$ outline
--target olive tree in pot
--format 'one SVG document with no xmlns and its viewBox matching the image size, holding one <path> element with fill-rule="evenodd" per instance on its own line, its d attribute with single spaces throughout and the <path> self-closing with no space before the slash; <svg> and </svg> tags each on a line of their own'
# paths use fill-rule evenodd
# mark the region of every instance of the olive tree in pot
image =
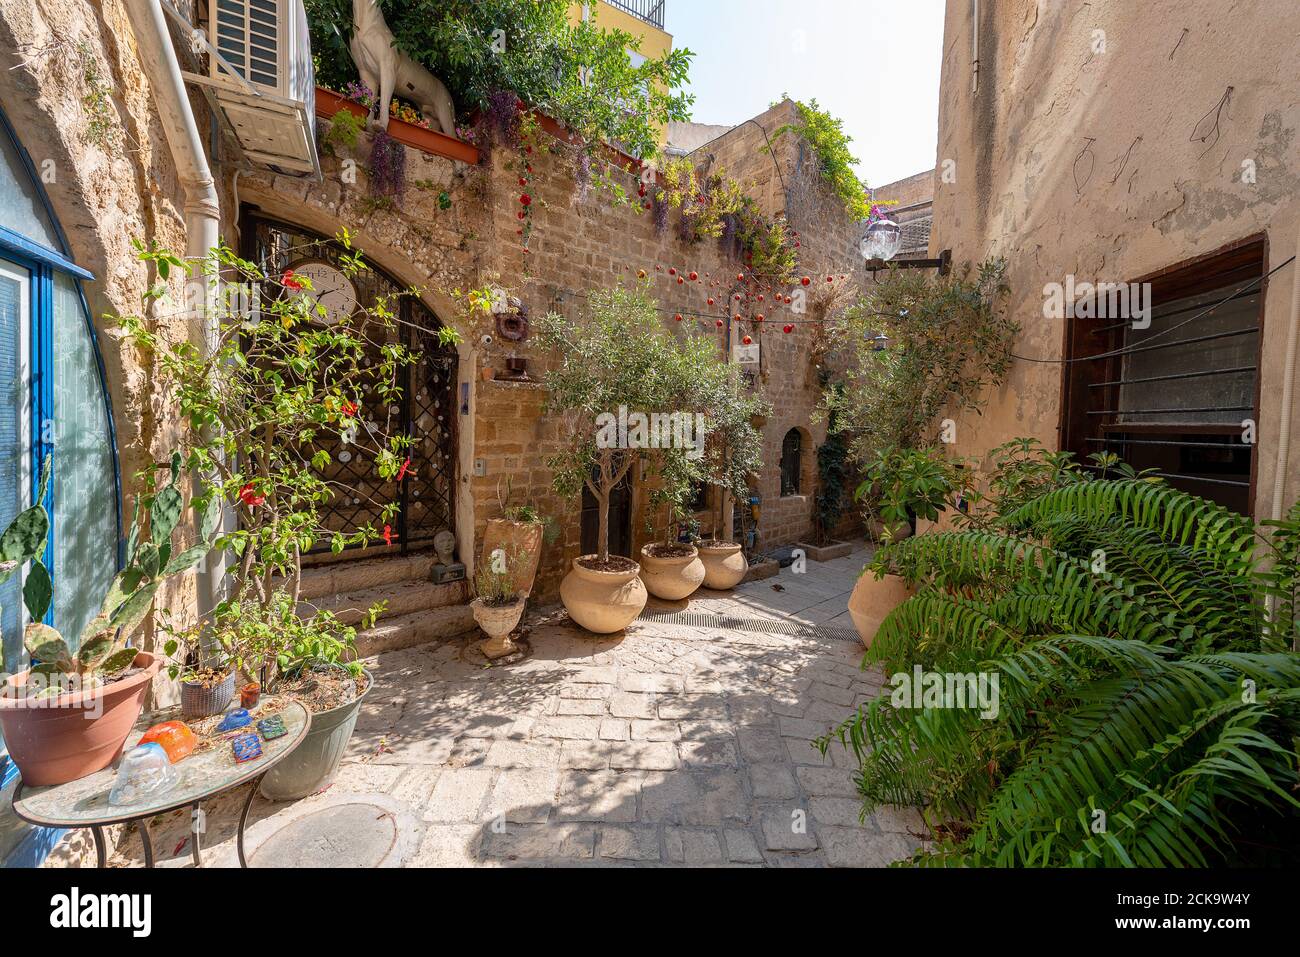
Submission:
<svg viewBox="0 0 1300 957">
<path fill-rule="evenodd" d="M 584 316 L 575 320 L 554 313 L 542 318 L 540 342 L 556 356 L 544 379 L 548 390 L 546 413 L 559 427 L 559 451 L 547 459 L 556 492 L 564 498 L 575 499 L 586 486 L 598 503 L 597 554 L 579 557 L 561 584 L 561 598 L 574 621 L 596 635 L 622 631 L 642 612 L 648 598 L 637 561 L 609 554 L 609 515 L 611 495 L 637 464 L 653 462 L 664 453 L 661 429 L 666 425 L 678 445 L 697 438 L 693 378 L 717 346 L 701 337 L 676 338 L 665 328 L 643 282 L 640 286 L 591 293 Z"/>
<path fill-rule="evenodd" d="M 769 416 L 772 410 L 745 382 L 736 366 L 719 363 L 711 368 L 699 391 L 700 402 L 706 410 L 707 439 L 703 464 L 709 481 L 719 489 L 714 527 L 714 539 L 699 543 L 700 557 L 705 569 L 704 587 L 714 590 L 729 590 L 742 582 L 749 568 L 742 544 L 723 538 L 727 514 L 736 500 L 746 501 L 750 495 L 750 482 L 762 469 L 762 437 L 754 423 Z"/>
<path fill-rule="evenodd" d="M 210 515 L 203 521 L 197 545 L 180 547 L 178 527 L 186 506 L 180 484 L 181 456 L 173 455 L 171 463 L 142 473 L 145 490 L 137 499 L 127 545 L 127 565 L 114 579 L 98 613 L 82 630 L 75 648 L 54 628 L 42 622 L 52 605 L 54 584 L 43 560 L 49 529 L 49 516 L 43 507 L 53 458 L 46 458 L 36 505 L 20 513 L 0 537 L 0 583 L 26 570 L 23 597 L 31 621 L 24 633 L 24 646 L 31 659 L 30 669 L 5 678 L 0 693 L 0 733 L 27 786 L 56 785 L 79 779 L 109 766 L 117 757 L 142 708 L 145 694 L 161 666 L 160 658 L 125 643 L 153 611 L 156 595 L 166 580 L 194 568 L 212 550 L 208 540 L 215 522 Z M 159 490 L 154 480 L 159 473 L 170 473 L 170 482 Z"/>
<path fill-rule="evenodd" d="M 661 458 L 657 486 L 649 496 L 651 509 L 647 520 L 648 530 L 660 532 L 655 541 L 641 548 L 641 579 L 649 592 L 656 597 L 668 601 L 682 601 L 698 590 L 704 580 L 705 569 L 696 546 L 691 541 L 683 541 L 673 534 L 685 525 L 688 518 L 688 505 L 696 484 L 705 478 L 700 458 L 691 450 L 674 450 Z M 653 520 L 662 516 L 663 522 L 659 529 L 655 529 Z"/>
</svg>

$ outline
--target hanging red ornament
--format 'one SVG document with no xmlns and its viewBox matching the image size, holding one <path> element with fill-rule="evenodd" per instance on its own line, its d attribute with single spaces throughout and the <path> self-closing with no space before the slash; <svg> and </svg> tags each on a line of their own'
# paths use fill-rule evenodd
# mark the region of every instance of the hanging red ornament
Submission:
<svg viewBox="0 0 1300 957">
<path fill-rule="evenodd" d="M 670 276 L 676 276 L 677 272 L 676 267 L 670 267 L 668 271 Z"/>
<path fill-rule="evenodd" d="M 722 328 L 724 325 L 723 319 L 719 319 L 715 321 L 718 328 Z"/>
<path fill-rule="evenodd" d="M 710 307 L 715 305 L 715 299 L 711 297 L 707 299 L 707 303 Z"/>
<path fill-rule="evenodd" d="M 679 322 L 683 321 L 683 316 L 680 314 L 676 314 L 675 317 L 675 321 Z"/>
<path fill-rule="evenodd" d="M 783 327 L 784 334 L 791 334 L 794 330 L 794 325 L 788 324 Z"/>
<path fill-rule="evenodd" d="M 809 286 L 811 283 L 811 279 L 808 277 L 803 277 L 801 280 L 801 284 L 805 287 Z"/>
<path fill-rule="evenodd" d="M 764 317 L 761 313 L 755 316 L 755 321 L 760 323 L 764 321 Z"/>
<path fill-rule="evenodd" d="M 689 275 L 690 280 L 693 282 L 698 281 L 698 273 L 693 271 Z"/>
<path fill-rule="evenodd" d="M 752 338 L 747 335 L 742 340 L 743 344 L 747 346 L 752 344 Z"/>
</svg>

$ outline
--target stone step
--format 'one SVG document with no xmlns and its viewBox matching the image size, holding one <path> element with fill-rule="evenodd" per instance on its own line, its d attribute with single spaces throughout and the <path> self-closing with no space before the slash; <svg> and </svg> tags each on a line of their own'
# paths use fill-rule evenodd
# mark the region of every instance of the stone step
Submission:
<svg viewBox="0 0 1300 957">
<path fill-rule="evenodd" d="M 301 600 L 313 600 L 335 595 L 352 594 L 412 580 L 428 581 L 437 558 L 430 553 L 409 556 L 387 557 L 355 562 L 344 562 L 304 569 L 299 595 Z"/>
<path fill-rule="evenodd" d="M 358 591 L 335 593 L 300 601 L 298 610 L 300 615 L 309 616 L 315 611 L 330 611 L 343 623 L 356 626 L 361 622 L 371 607 L 385 601 L 387 606 L 379 617 L 380 621 L 414 614 L 423 611 L 468 603 L 470 599 L 467 581 L 436 586 L 428 580 L 402 580 Z"/>
<path fill-rule="evenodd" d="M 434 642 L 453 639 L 478 630 L 469 605 L 453 605 L 386 620 L 369 629 L 358 634 L 356 645 L 359 657 L 366 658 L 386 652 L 400 650 Z"/>
</svg>

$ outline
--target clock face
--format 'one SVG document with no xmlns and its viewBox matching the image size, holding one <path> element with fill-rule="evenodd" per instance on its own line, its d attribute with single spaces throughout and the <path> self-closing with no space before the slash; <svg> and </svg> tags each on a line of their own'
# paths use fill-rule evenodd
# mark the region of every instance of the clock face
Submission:
<svg viewBox="0 0 1300 957">
<path fill-rule="evenodd" d="M 325 310 L 323 321 L 331 325 L 351 316 L 357 309 L 357 295 L 355 287 L 349 278 L 331 264 L 318 260 L 306 260 L 288 267 L 296 274 L 310 279 L 311 289 L 304 293 L 314 298 Z"/>
</svg>

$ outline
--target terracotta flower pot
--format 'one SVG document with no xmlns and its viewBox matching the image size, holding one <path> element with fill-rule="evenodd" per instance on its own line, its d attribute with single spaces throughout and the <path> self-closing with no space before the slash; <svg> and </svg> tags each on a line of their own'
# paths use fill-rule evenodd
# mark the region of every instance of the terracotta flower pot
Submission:
<svg viewBox="0 0 1300 957">
<path fill-rule="evenodd" d="M 105 685 L 35 702 L 20 696 L 31 674 L 28 670 L 8 678 L 0 692 L 0 734 L 27 787 L 63 784 L 84 777 L 110 766 L 117 757 L 141 712 L 145 693 L 161 666 L 161 660 L 143 651 L 136 656 L 133 667 L 143 669 L 137 674 Z"/>
<path fill-rule="evenodd" d="M 511 634 L 519 623 L 525 609 L 526 599 L 521 597 L 511 604 L 502 606 L 492 606 L 485 603 L 482 598 L 472 601 L 471 606 L 475 620 L 489 638 L 479 648 L 487 658 L 494 660 L 514 653 L 518 649 L 510 639 Z"/>
<path fill-rule="evenodd" d="M 541 523 L 523 523 L 504 520 L 491 520 L 488 524 L 484 537 L 482 554 L 486 557 L 499 549 L 503 550 L 513 575 L 514 591 L 527 597 L 531 594 L 535 581 L 542 550 L 544 527 Z"/>
<path fill-rule="evenodd" d="M 639 577 L 641 566 L 634 563 L 625 571 L 601 571 L 586 567 L 583 563 L 596 561 L 595 556 L 585 556 L 574 561 L 572 570 L 562 581 L 560 591 L 562 602 L 573 620 L 585 629 L 596 634 L 613 634 L 623 630 L 641 614 L 648 600 L 648 592 Z"/>
<path fill-rule="evenodd" d="M 685 599 L 698 590 L 705 578 L 705 567 L 699 556 L 699 550 L 692 546 L 687 554 L 680 556 L 656 557 L 653 553 L 657 545 L 647 545 L 641 549 L 641 579 L 650 594 L 667 601 L 677 601 Z"/>
<path fill-rule="evenodd" d="M 901 604 L 915 593 L 902 576 L 888 575 L 878 581 L 872 572 L 866 572 L 860 577 L 848 603 L 848 610 L 863 643 L 869 649 L 883 621 Z"/>
<path fill-rule="evenodd" d="M 724 543 L 722 544 L 703 544 L 699 546 L 700 558 L 705 568 L 704 587 L 714 590 L 725 591 L 736 587 L 744 578 L 748 570 L 748 563 L 739 544 Z"/>
</svg>

